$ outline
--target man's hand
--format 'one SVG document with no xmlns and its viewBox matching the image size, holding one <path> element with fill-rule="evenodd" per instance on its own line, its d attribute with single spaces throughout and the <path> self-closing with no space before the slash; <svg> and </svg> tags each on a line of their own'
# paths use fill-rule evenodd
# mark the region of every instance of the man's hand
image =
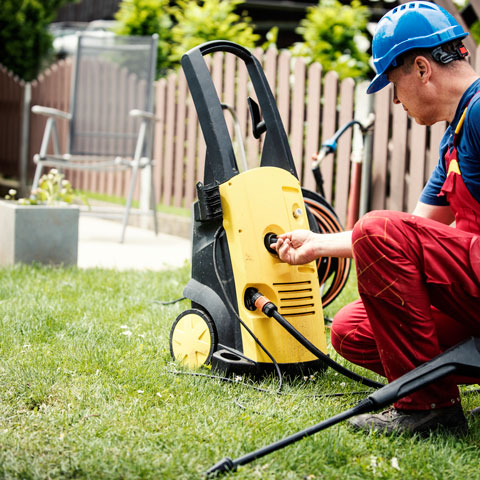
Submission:
<svg viewBox="0 0 480 480">
<path fill-rule="evenodd" d="M 276 250 L 280 260 L 293 265 L 300 265 L 308 263 L 321 257 L 340 257 L 351 258 L 353 254 L 352 249 L 351 231 L 325 234 L 314 233 L 309 230 L 296 230 L 279 235 L 276 243 L 270 246 Z"/>
<path fill-rule="evenodd" d="M 280 259 L 283 261 L 292 265 L 300 265 L 308 263 L 318 258 L 317 245 L 318 247 L 318 235 L 308 230 L 296 230 L 278 236 L 277 242 L 271 246 L 276 249 L 276 250 Z"/>
</svg>

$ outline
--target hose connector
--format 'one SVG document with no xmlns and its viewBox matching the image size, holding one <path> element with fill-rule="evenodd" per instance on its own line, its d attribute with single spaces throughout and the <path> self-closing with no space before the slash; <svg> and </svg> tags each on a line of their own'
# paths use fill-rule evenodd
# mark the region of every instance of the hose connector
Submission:
<svg viewBox="0 0 480 480">
<path fill-rule="evenodd" d="M 251 311 L 259 310 L 263 312 L 267 317 L 272 317 L 274 313 L 277 309 L 276 305 L 270 301 L 267 297 L 262 294 L 255 288 L 248 287 L 245 293 L 244 302 L 247 309 Z"/>
</svg>

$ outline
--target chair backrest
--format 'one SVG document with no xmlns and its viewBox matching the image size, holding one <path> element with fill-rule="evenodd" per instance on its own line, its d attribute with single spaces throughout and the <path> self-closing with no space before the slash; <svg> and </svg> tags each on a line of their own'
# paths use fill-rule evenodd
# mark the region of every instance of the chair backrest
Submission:
<svg viewBox="0 0 480 480">
<path fill-rule="evenodd" d="M 153 91 L 158 37 L 120 36 L 116 35 L 101 37 L 86 33 L 78 35 L 78 40 L 72 84 L 71 109 L 72 119 L 70 124 L 69 149 L 70 154 L 83 155 L 116 156 L 129 157 L 133 156 L 140 120 L 129 116 L 130 110 L 137 109 L 153 112 Z"/>
</svg>

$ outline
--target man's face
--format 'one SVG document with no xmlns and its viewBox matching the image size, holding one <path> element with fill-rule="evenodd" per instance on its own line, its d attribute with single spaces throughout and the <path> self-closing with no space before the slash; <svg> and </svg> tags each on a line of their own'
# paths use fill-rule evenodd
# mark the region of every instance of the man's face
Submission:
<svg viewBox="0 0 480 480">
<path fill-rule="evenodd" d="M 393 103 L 402 105 L 405 111 L 420 125 L 433 125 L 436 121 L 434 107 L 435 102 L 431 102 L 428 97 L 429 92 L 419 74 L 418 66 L 414 63 L 410 68 L 400 67 L 394 69 L 387 74 L 389 81 L 393 84 L 394 90 Z"/>
</svg>

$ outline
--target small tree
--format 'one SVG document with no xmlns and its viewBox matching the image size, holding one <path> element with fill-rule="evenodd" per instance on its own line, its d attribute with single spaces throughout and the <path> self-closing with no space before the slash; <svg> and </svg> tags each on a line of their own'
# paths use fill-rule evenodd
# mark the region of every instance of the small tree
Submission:
<svg viewBox="0 0 480 480">
<path fill-rule="evenodd" d="M 120 5 L 119 9 L 115 15 L 115 19 L 119 22 L 119 27 L 114 31 L 121 35 L 133 35 L 144 36 L 158 34 L 157 69 L 157 75 L 164 74 L 171 65 L 170 57 L 171 53 L 172 39 L 171 30 L 173 22 L 169 12 L 169 0 L 123 0 Z"/>
<path fill-rule="evenodd" d="M 250 18 L 244 15 L 239 15 L 233 12 L 238 5 L 242 4 L 244 0 L 178 0 L 176 6 L 171 9 L 177 23 L 172 30 L 174 44 L 172 50 L 172 60 L 177 63 L 186 51 L 204 42 L 217 39 L 230 40 L 249 48 L 253 48 L 260 37 L 254 33 Z"/>
<path fill-rule="evenodd" d="M 351 77 L 365 78 L 370 69 L 368 62 L 370 57 L 367 52 L 369 41 L 366 35 L 366 27 L 369 15 L 367 7 L 361 5 L 360 0 L 352 0 L 350 6 L 341 4 L 338 0 L 320 0 L 318 5 L 307 9 L 306 18 L 302 20 L 296 31 L 303 36 L 304 41 L 293 46 L 291 50 L 293 55 L 306 57 L 312 62 L 320 62 L 325 70 L 336 70 L 340 78 Z"/>
<path fill-rule="evenodd" d="M 39 73 L 52 57 L 53 49 L 52 45 L 53 39 L 48 30 L 48 25 L 55 19 L 58 8 L 69 0 L 2 0 L 0 10 L 0 62 L 23 80 L 30 81 L 36 78 Z"/>
</svg>

